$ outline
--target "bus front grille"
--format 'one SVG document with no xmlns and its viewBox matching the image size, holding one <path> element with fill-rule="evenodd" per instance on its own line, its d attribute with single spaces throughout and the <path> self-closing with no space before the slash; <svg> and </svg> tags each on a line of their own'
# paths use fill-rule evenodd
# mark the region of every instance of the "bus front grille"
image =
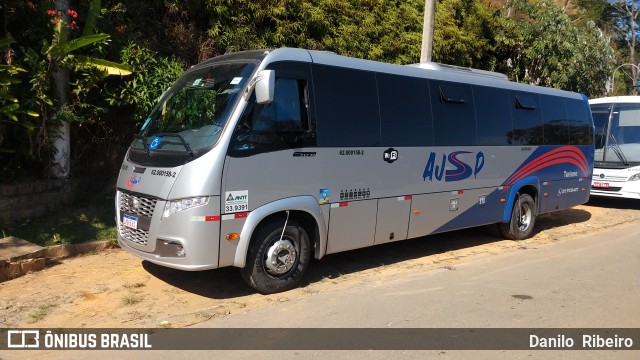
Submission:
<svg viewBox="0 0 640 360">
<path fill-rule="evenodd" d="M 592 191 L 607 192 L 618 192 L 622 190 L 622 187 L 611 187 L 607 188 L 595 187 L 591 186 Z"/>
<path fill-rule="evenodd" d="M 619 176 L 609 175 L 607 176 L 606 176 L 601 180 L 606 181 L 621 182 L 625 182 L 628 180 L 628 176 Z M 597 181 L 601 179 L 596 179 L 594 176 L 594 181 L 595 179 Z"/>
<path fill-rule="evenodd" d="M 119 206 L 120 214 L 124 213 L 134 215 L 141 217 L 152 218 L 157 203 L 156 199 L 146 197 L 123 192 L 119 191 Z M 122 238 L 137 244 L 140 245 L 147 245 L 149 231 L 144 229 L 134 229 L 120 224 L 119 228 L 119 232 Z"/>
<path fill-rule="evenodd" d="M 149 232 L 141 229 L 133 229 L 125 226 L 121 224 L 119 229 L 120 231 L 120 235 L 125 239 L 140 245 L 147 245 L 147 241 Z"/>
<path fill-rule="evenodd" d="M 131 193 L 120 192 L 120 203 L 119 205 L 120 211 L 129 214 L 142 216 L 151 218 L 153 214 L 157 201 L 156 199 L 130 194 Z"/>
</svg>

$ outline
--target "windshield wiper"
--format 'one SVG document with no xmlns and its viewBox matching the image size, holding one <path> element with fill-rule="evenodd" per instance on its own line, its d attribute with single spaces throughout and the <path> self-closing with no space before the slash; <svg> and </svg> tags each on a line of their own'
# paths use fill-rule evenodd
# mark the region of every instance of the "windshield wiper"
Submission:
<svg viewBox="0 0 640 360">
<path fill-rule="evenodd" d="M 626 158 L 615 137 L 613 134 L 610 134 L 610 146 L 614 152 L 618 157 L 624 164 L 625 166 L 629 166 L 629 163 L 628 163 Z"/>
<path fill-rule="evenodd" d="M 195 155 L 189 145 L 181 135 L 174 133 L 161 133 L 154 136 L 159 137 L 174 137 L 178 138 L 183 146 L 191 157 L 195 157 Z"/>
<path fill-rule="evenodd" d="M 146 139 L 144 136 L 136 134 L 136 135 L 133 136 L 135 137 L 133 138 L 142 140 L 143 146 L 147 154 L 147 156 L 150 156 L 150 150 Z"/>
</svg>

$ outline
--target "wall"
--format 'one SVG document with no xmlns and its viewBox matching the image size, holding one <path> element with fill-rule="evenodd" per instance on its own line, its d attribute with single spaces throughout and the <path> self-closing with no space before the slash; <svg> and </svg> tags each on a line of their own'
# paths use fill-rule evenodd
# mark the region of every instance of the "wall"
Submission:
<svg viewBox="0 0 640 360">
<path fill-rule="evenodd" d="M 32 218 L 41 216 L 50 211 L 54 211 L 62 205 L 66 205 L 78 200 L 80 200 L 98 189 L 102 190 L 104 186 L 104 180 L 93 178 L 83 178 L 85 179 L 39 181 L 17 184 L 4 184 L 0 185 L 0 228 L 7 227 L 14 225 L 19 225 L 21 221 Z"/>
</svg>

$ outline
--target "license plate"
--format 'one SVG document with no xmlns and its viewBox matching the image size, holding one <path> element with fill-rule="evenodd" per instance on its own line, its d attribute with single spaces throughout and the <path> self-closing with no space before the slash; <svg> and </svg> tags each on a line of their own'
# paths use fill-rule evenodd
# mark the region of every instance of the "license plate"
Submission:
<svg viewBox="0 0 640 360">
<path fill-rule="evenodd" d="M 600 188 L 609 188 L 609 183 L 603 182 L 594 182 L 593 185 L 593 187 Z"/>
<path fill-rule="evenodd" d="M 123 217 L 122 221 L 123 225 L 129 227 L 133 229 L 137 229 L 137 217 L 132 216 L 128 215 L 123 215 Z"/>
</svg>

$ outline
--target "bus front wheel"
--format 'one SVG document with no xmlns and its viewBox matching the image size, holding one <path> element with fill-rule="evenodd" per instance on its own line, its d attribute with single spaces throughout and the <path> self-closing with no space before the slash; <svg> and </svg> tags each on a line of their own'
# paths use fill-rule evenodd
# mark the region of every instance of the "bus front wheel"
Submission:
<svg viewBox="0 0 640 360">
<path fill-rule="evenodd" d="M 506 223 L 501 223 L 500 228 L 503 235 L 507 238 L 513 240 L 520 240 L 528 238 L 532 233 L 535 222 L 536 215 L 535 212 L 535 202 L 531 196 L 527 194 L 518 195 L 511 212 L 510 222 Z"/>
<path fill-rule="evenodd" d="M 241 275 L 248 284 L 262 294 L 270 294 L 290 290 L 298 285 L 307 269 L 310 259 L 310 241 L 305 229 L 293 220 L 287 220 L 285 229 L 285 219 L 270 221 L 256 231 L 250 245 L 246 266 L 241 269 Z"/>
</svg>

